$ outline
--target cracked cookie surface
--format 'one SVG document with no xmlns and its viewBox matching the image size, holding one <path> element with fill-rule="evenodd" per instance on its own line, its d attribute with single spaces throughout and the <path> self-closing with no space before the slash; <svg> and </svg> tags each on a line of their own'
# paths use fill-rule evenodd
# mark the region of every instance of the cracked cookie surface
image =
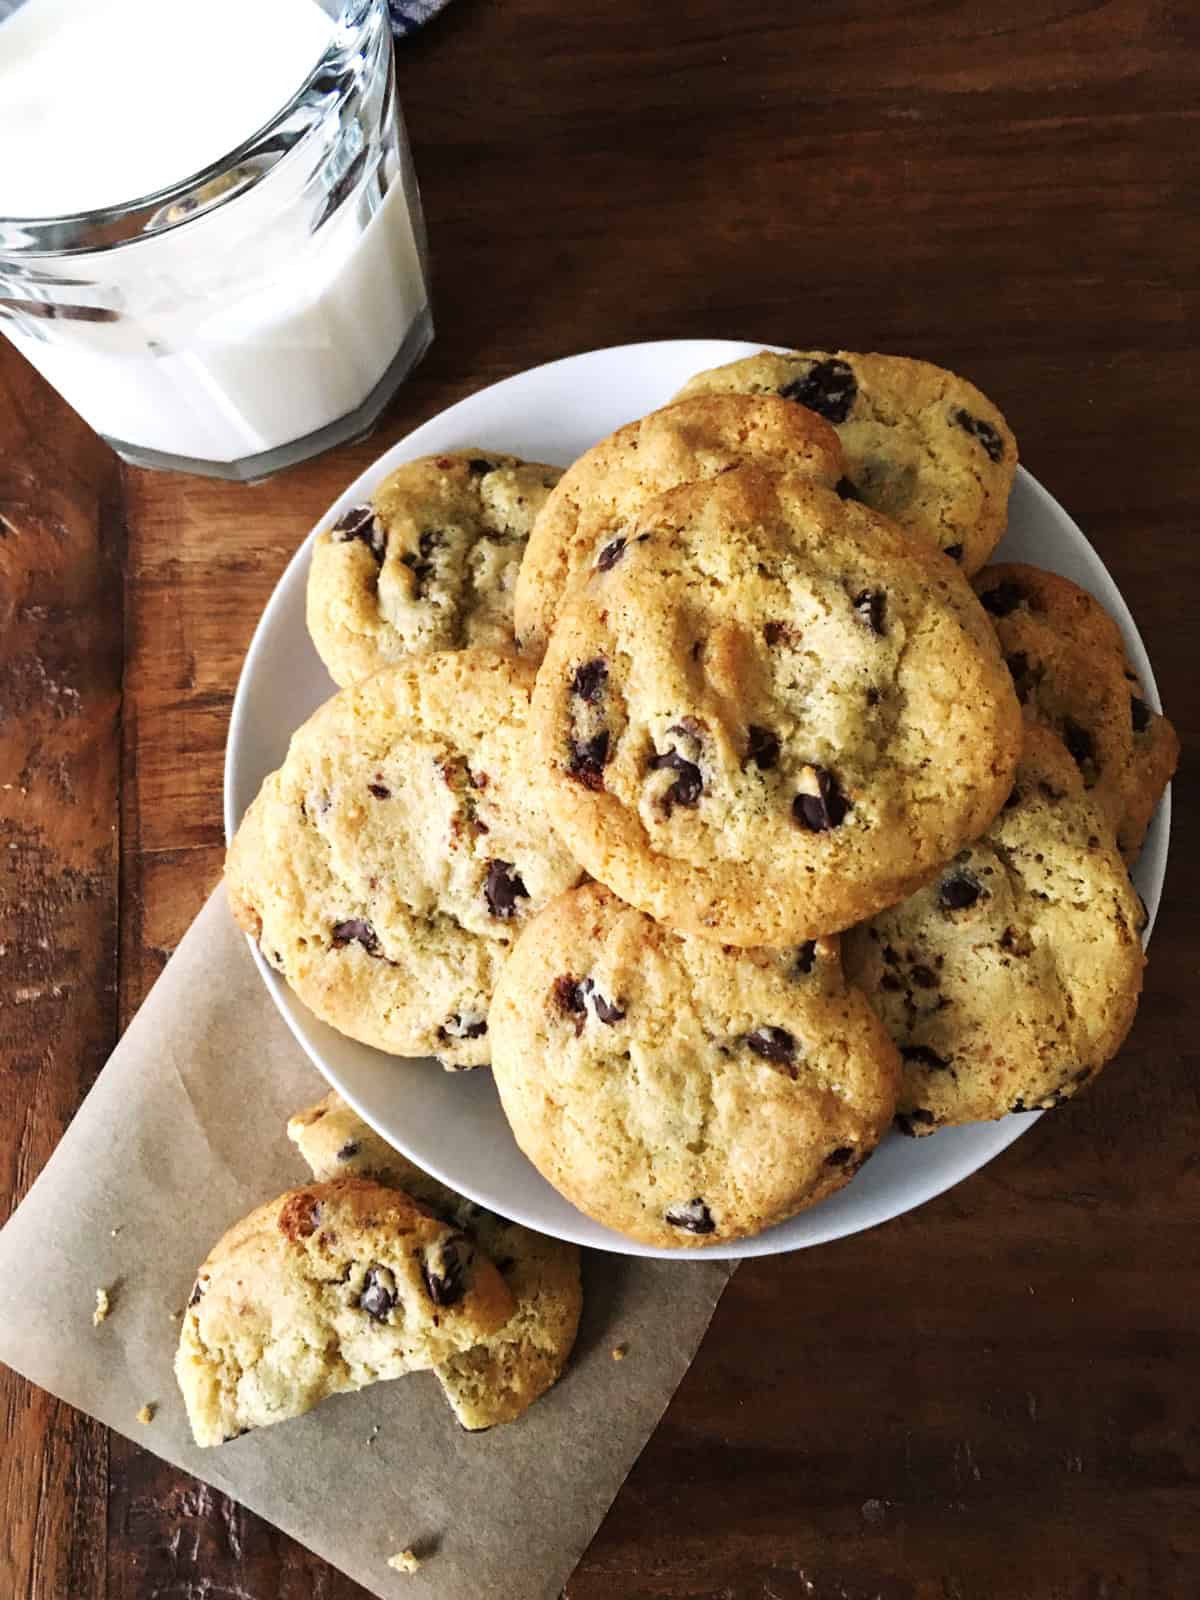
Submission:
<svg viewBox="0 0 1200 1600">
<path fill-rule="evenodd" d="M 815 484 L 742 469 L 662 495 L 645 506 L 615 561 L 597 560 L 559 617 L 535 689 L 533 724 L 552 820 L 584 868 L 632 904 L 678 929 L 738 945 L 781 945 L 839 930 L 896 900 L 986 826 L 1008 793 L 1021 741 L 1021 713 L 987 618 L 957 567 L 871 511 Z"/>
<path fill-rule="evenodd" d="M 306 596 L 307 627 L 322 660 L 338 685 L 353 684 L 412 653 L 476 646 L 513 649 L 513 601 L 517 573 L 531 528 L 562 469 L 478 448 L 415 459 L 390 474 L 363 505 L 344 513 L 315 539 Z"/>
<path fill-rule="evenodd" d="M 1057 1105 L 1080 1089 L 1118 1050 L 1135 1018 L 1144 961 L 1139 937 L 1145 915 L 1117 849 L 1109 821 L 1086 794 L 1077 767 L 1060 740 L 1047 729 L 1031 725 L 1011 797 L 987 831 L 918 893 L 844 935 L 846 973 L 866 992 L 899 1046 L 905 1067 L 897 1124 L 910 1134 Z"/>
<path fill-rule="evenodd" d="M 474 1239 L 499 1270 L 514 1300 L 514 1310 L 504 1326 L 470 1349 L 457 1351 L 433 1369 L 459 1422 L 467 1429 L 479 1430 L 518 1419 L 562 1374 L 574 1343 L 582 1307 L 579 1248 L 572 1243 L 542 1236 L 470 1202 L 420 1169 L 373 1131 L 335 1092 L 289 1121 L 288 1132 L 318 1181 L 358 1175 L 400 1189 Z"/>
<path fill-rule="evenodd" d="M 892 1118 L 900 1073 L 896 1051 L 863 995 L 843 979 L 836 940 L 820 940 L 785 951 L 739 950 L 672 933 L 595 884 L 559 897 L 526 928 L 502 974 L 494 1007 L 494 1075 L 517 1142 L 546 1178 L 587 1215 L 643 1243 L 680 1248 L 750 1236 L 841 1189 L 868 1157 Z"/>
<path fill-rule="evenodd" d="M 692 377 L 676 397 L 731 392 L 778 395 L 817 412 L 835 427 L 845 453 L 847 475 L 861 499 L 916 537 L 941 549 L 971 574 L 983 566 L 1006 529 L 1008 500 L 1017 464 L 1016 441 L 997 407 L 973 385 L 945 369 L 911 358 L 871 353 L 807 351 L 782 354 L 765 351 Z"/>
<path fill-rule="evenodd" d="M 301 1415 L 326 1397 L 436 1365 L 500 1328 L 511 1313 L 514 1302 L 498 1270 L 462 1232 L 428 1214 L 402 1193 L 361 1179 L 295 1189 L 258 1209 L 228 1231 L 201 1266 L 184 1315 L 175 1370 L 197 1444 L 221 1444 L 249 1430 Z"/>
<path fill-rule="evenodd" d="M 578 577 L 606 550 L 615 551 L 647 498 L 685 483 L 710 479 L 738 464 L 807 477 L 833 488 L 845 475 L 845 463 L 835 432 L 823 419 L 773 396 L 702 395 L 668 406 L 620 429 L 587 451 L 565 472 L 534 525 L 516 583 L 516 630 L 523 651 L 540 658 L 564 597 Z"/>
<path fill-rule="evenodd" d="M 243 819 L 227 854 L 226 881 L 235 916 L 314 1014 L 350 1036 L 396 1055 L 436 1056 L 450 1067 L 475 1066 L 488 1061 L 487 1015 L 496 972 L 519 928 L 539 907 L 578 879 L 580 871 L 552 830 L 531 774 L 527 748 L 533 668 L 512 655 L 478 649 L 414 657 L 334 696 L 294 734 L 283 766 L 268 778 Z"/>
<path fill-rule="evenodd" d="M 1029 565 L 1011 563 L 987 567 L 973 582 L 997 634 L 1027 720 L 1047 726 L 1060 736 L 1079 768 L 1085 787 L 1113 823 L 1124 858 L 1131 863 L 1139 856 L 1149 823 L 1178 762 L 1179 741 L 1171 722 L 1149 706 L 1138 678 L 1128 660 L 1119 628 L 1098 600 L 1070 580 Z"/>
</svg>

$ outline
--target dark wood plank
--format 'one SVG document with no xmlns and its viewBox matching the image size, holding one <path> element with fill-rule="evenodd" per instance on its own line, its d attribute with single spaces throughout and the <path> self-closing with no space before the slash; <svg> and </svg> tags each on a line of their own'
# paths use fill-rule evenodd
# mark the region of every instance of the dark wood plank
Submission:
<svg viewBox="0 0 1200 1600">
<path fill-rule="evenodd" d="M 118 472 L 112 458 L 5 343 L 0 358 L 0 1058 L 0 1218 L 6 1218 L 44 1164 L 116 1039 L 118 726 L 122 641 Z M 104 1596 L 106 1440 L 102 1428 L 0 1368 L 0 1401 L 4 1443 L 0 1456 L 0 1594 L 13 1597 Z M 87 1327 L 90 1308 L 80 1307 L 81 1326 Z"/>
<path fill-rule="evenodd" d="M 219 871 L 221 753 L 232 688 L 256 617 L 296 542 L 340 487 L 388 443 L 470 390 L 534 363 L 602 344 L 674 336 L 729 336 L 903 350 L 964 369 L 1003 405 L 1031 469 L 1069 506 L 1101 551 L 1139 618 L 1187 752 L 1200 735 L 1190 611 L 1200 604 L 1200 557 L 1194 532 L 1200 158 L 1196 19 L 1171 0 L 1029 0 L 1021 5 L 783 7 L 771 0 L 647 7 L 621 0 L 462 0 L 402 51 L 400 77 L 434 244 L 439 329 L 434 349 L 372 440 L 251 490 L 162 475 L 127 474 L 128 618 L 122 816 L 121 1018 L 127 1021 Z M 915 1215 L 817 1253 L 746 1266 L 727 1293 L 698 1360 L 568 1588 L 569 1600 L 698 1600 L 1190 1600 L 1200 1589 L 1198 1322 L 1196 1027 L 1196 779 L 1185 755 L 1169 888 L 1134 1037 L 1088 1098 L 1049 1117 L 989 1169 Z M 350 1600 L 362 1592 L 262 1524 L 123 1442 L 113 1441 L 107 1556 L 95 1512 L 101 1462 L 94 1429 L 45 1402 L 0 1464 L 17 1595 L 133 1597 Z M 7 1009 L 3 1187 L 22 1190 L 104 1051 L 77 1058 L 113 1000 L 82 982 L 23 1034 Z M 100 481 L 102 457 L 37 389 L 0 412 L 0 483 Z M 54 731 L 56 680 L 94 701 L 113 691 L 107 634 L 92 616 L 84 682 L 65 676 L 33 641 L 25 703 Z M 31 857 L 20 895 L 54 907 L 50 853 Z M 102 970 L 112 943 L 105 947 L 94 924 L 71 936 L 81 973 Z M 112 822 L 112 774 L 96 765 L 86 782 L 102 823 Z M 67 797 L 47 786 L 37 827 L 66 834 Z M 39 604 L 62 605 L 79 563 L 63 561 Z M 37 766 L 50 786 L 58 759 L 91 760 L 75 743 Z M 32 1038 L 54 1040 L 54 1060 L 25 1065 Z M 67 468 L 44 456 L 49 435 L 70 443 Z M 100 917 L 100 895 L 70 905 L 73 918 Z M 20 983 L 61 982 L 48 964 Z M 44 1452 L 45 1428 L 76 1430 Z"/>
</svg>

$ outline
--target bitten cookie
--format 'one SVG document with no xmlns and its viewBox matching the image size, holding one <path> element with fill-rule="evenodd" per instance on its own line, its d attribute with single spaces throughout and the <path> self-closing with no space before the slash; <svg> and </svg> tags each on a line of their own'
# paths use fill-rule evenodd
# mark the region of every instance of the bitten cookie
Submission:
<svg viewBox="0 0 1200 1600">
<path fill-rule="evenodd" d="M 429 1215 L 401 1192 L 352 1179 L 293 1190 L 252 1213 L 223 1236 L 200 1269 L 184 1317 L 175 1369 L 196 1442 L 204 1447 L 225 1442 L 247 1431 L 300 1415 L 330 1395 L 433 1366 L 499 1329 L 513 1311 L 512 1297 L 497 1269 L 461 1231 Z"/>
<path fill-rule="evenodd" d="M 465 1429 L 478 1430 L 515 1420 L 559 1378 L 574 1344 L 582 1307 L 579 1249 L 569 1242 L 547 1238 L 497 1216 L 468 1201 L 421 1170 L 382 1139 L 335 1093 L 315 1105 L 290 1119 L 287 1131 L 317 1179 L 326 1180 L 348 1175 L 365 1176 L 402 1190 L 473 1238 L 499 1268 L 515 1302 L 512 1315 L 500 1330 L 469 1350 L 457 1352 L 434 1368 L 450 1406 Z"/>
<path fill-rule="evenodd" d="M 1087 789 L 1114 824 L 1122 854 L 1132 863 L 1140 853 L 1149 823 L 1178 762 L 1179 741 L 1171 722 L 1150 707 L 1127 657 L 1120 630 L 1098 600 L 1068 579 L 1025 564 L 990 566 L 975 579 L 975 587 L 994 625 L 1027 719 L 1056 731 L 1077 763 Z"/>
<path fill-rule="evenodd" d="M 368 503 L 350 510 L 318 535 L 314 544 L 307 589 L 307 624 L 317 651 L 336 683 L 345 687 L 412 653 L 475 646 L 514 648 L 512 621 L 515 580 L 530 529 L 562 469 L 492 452 L 469 450 L 422 458 L 403 465 L 382 482 Z"/>
<path fill-rule="evenodd" d="M 824 420 L 772 396 L 700 395 L 633 421 L 593 447 L 569 467 L 536 520 L 517 580 L 515 610 L 517 635 L 525 652 L 540 658 L 563 597 L 574 581 L 606 548 L 611 550 L 649 497 L 687 482 L 711 479 L 734 465 L 750 465 L 812 478 L 832 488 L 844 477 L 845 464 L 835 432 Z"/>
<path fill-rule="evenodd" d="M 487 1012 L 497 969 L 523 920 L 579 878 L 579 869 L 553 834 L 531 771 L 527 748 L 533 668 L 513 656 L 480 649 L 415 657 L 333 697 L 294 734 L 283 767 L 267 778 L 230 844 L 225 877 L 235 916 L 314 1014 L 350 1036 L 394 1054 L 437 1057 L 449 1066 L 468 1067 L 488 1062 Z"/>
<path fill-rule="evenodd" d="M 524 931 L 500 979 L 493 1011 L 493 1070 L 504 1108 L 519 1146 L 550 1182 L 588 1216 L 646 1244 L 679 1248 L 748 1237 L 841 1189 L 869 1156 L 892 1118 L 900 1071 L 894 1047 L 862 994 L 844 982 L 836 941 L 822 940 L 783 952 L 733 949 L 670 932 L 595 884 L 554 900 Z"/>
<path fill-rule="evenodd" d="M 732 944 L 780 946 L 846 927 L 899 898 L 986 827 L 1009 791 L 1022 736 L 1020 711 L 988 620 L 956 566 L 874 513 L 811 483 L 735 468 L 710 483 L 688 485 L 649 502 L 617 549 L 599 557 L 560 615 L 536 684 L 533 724 L 553 822 L 584 869 L 640 909 L 678 929 Z"/>
<path fill-rule="evenodd" d="M 1144 962 L 1139 936 L 1145 917 L 1104 815 L 1085 794 L 1079 772 L 1059 739 L 1042 727 L 1030 726 L 1012 795 L 985 835 L 966 849 L 928 886 L 844 936 L 846 972 L 868 995 L 900 1047 L 905 1067 L 897 1124 L 909 1134 L 1057 1105 L 1090 1080 L 1121 1046 L 1136 1013 Z"/>
<path fill-rule="evenodd" d="M 707 393 L 742 392 L 779 395 L 823 416 L 836 428 L 844 450 L 850 480 L 863 502 L 890 517 L 909 533 L 938 547 L 972 574 L 984 564 L 1005 533 L 1009 495 L 1017 463 L 1017 444 L 1000 411 L 971 383 L 930 363 L 892 355 L 810 351 L 780 355 L 766 351 L 695 376 L 676 398 Z"/>
</svg>

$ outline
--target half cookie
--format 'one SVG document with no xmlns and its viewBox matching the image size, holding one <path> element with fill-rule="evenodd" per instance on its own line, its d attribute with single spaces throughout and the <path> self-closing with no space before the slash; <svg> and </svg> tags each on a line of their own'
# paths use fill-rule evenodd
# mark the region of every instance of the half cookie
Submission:
<svg viewBox="0 0 1200 1600">
<path fill-rule="evenodd" d="M 252 1213 L 224 1236 L 200 1268 L 183 1322 L 175 1369 L 197 1444 L 219 1445 L 251 1429 L 296 1417 L 329 1396 L 433 1366 L 496 1331 L 512 1313 L 513 1299 L 498 1271 L 461 1232 L 425 1212 L 399 1192 L 357 1179 L 296 1189 Z"/>
<path fill-rule="evenodd" d="M 288 1133 L 318 1180 L 362 1175 L 402 1190 L 473 1238 L 498 1267 L 514 1300 L 514 1312 L 502 1328 L 470 1349 L 457 1352 L 434 1368 L 448 1401 L 463 1427 L 476 1431 L 518 1419 L 561 1375 L 574 1343 L 582 1307 L 579 1249 L 569 1242 L 548 1238 L 503 1219 L 468 1201 L 421 1170 L 382 1139 L 335 1093 L 289 1120 Z"/>
</svg>

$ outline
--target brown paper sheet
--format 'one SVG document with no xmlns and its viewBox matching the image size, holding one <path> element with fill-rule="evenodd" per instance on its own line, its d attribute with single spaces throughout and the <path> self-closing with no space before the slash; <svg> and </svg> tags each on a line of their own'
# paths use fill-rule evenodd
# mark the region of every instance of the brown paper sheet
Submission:
<svg viewBox="0 0 1200 1600">
<path fill-rule="evenodd" d="M 585 1260 L 585 1315 L 575 1356 L 565 1378 L 518 1423 L 473 1436 L 458 1428 L 431 1372 L 332 1400 L 304 1417 L 207 1452 L 193 1446 L 171 1370 L 181 1310 L 198 1264 L 227 1225 L 260 1202 L 305 1180 L 306 1173 L 283 1128 L 288 1115 L 321 1095 L 324 1087 L 273 1008 L 218 891 L 196 920 L 28 1196 L 0 1234 L 0 1359 L 42 1387 L 240 1501 L 387 1600 L 536 1600 L 557 1597 L 695 1354 L 732 1267 L 730 1263 L 662 1262 L 589 1252 Z M 409 1546 L 430 1553 L 415 1576 L 391 1572 L 386 1557 Z M 98 1286 L 111 1293 L 112 1313 L 98 1328 L 91 1323 Z M 158 1408 L 149 1426 L 135 1420 L 147 1401 Z M 626 1360 L 612 1361 L 617 1343 L 628 1345 Z"/>
</svg>

